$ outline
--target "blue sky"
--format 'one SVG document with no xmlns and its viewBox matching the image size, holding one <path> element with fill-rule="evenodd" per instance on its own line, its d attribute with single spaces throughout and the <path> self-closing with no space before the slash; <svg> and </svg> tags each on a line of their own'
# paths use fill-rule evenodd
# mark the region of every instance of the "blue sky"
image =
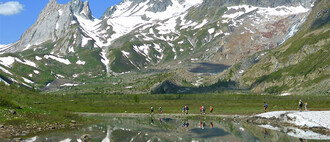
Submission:
<svg viewBox="0 0 330 142">
<path fill-rule="evenodd" d="M 8 44 L 17 41 L 26 30 L 35 23 L 37 19 L 39 14 L 49 1 L 50 0 L 0 0 L 0 44 Z M 94 17 L 99 18 L 102 16 L 106 9 L 113 5 L 118 4 L 121 0 L 89 0 L 90 6 L 92 12 Z M 63 4 L 67 3 L 71 0 L 57 0 L 58 3 Z M 85 1 L 87 0 L 82 0 Z"/>
</svg>

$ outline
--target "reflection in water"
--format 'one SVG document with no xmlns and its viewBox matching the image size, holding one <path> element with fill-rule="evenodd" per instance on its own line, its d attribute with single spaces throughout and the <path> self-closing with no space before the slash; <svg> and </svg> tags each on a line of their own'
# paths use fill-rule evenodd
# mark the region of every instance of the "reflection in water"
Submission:
<svg viewBox="0 0 330 142">
<path fill-rule="evenodd" d="M 162 124 L 162 118 L 159 118 L 159 123 Z"/>
<path fill-rule="evenodd" d="M 110 128 L 108 128 L 106 137 L 101 141 L 103 142 L 110 142 L 111 131 Z"/>
<path fill-rule="evenodd" d="M 207 128 L 203 129 L 194 128 L 189 131 L 196 134 L 197 134 L 199 138 L 206 138 L 219 137 L 229 135 L 231 134 L 227 132 L 222 129 L 218 128 L 214 128 L 210 129 Z"/>
<path fill-rule="evenodd" d="M 268 135 L 267 129 L 265 127 L 264 132 L 264 137 L 265 139 Z"/>
<path fill-rule="evenodd" d="M 35 142 L 44 141 L 80 140 L 82 135 L 87 134 L 91 136 L 91 141 L 105 142 L 114 141 L 135 141 L 139 142 L 152 141 L 219 141 L 220 138 L 223 141 L 259 141 L 266 138 L 269 141 L 279 141 L 283 140 L 290 141 L 299 141 L 299 138 L 292 137 L 282 132 L 267 129 L 241 122 L 239 123 L 231 121 L 201 118 L 201 120 L 182 118 L 184 119 L 165 118 L 143 117 L 123 117 L 89 116 L 91 117 L 100 120 L 99 123 L 86 126 L 75 130 L 59 131 L 41 135 L 35 137 L 31 136 Z M 159 124 L 153 121 L 159 119 Z M 259 133 L 263 131 L 263 134 Z"/>
<path fill-rule="evenodd" d="M 151 118 L 151 123 L 153 126 L 154 122 L 154 121 L 152 117 Z"/>
<path fill-rule="evenodd" d="M 302 138 L 299 138 L 300 142 L 307 142 L 307 140 Z"/>
<path fill-rule="evenodd" d="M 189 126 L 189 120 L 183 120 L 182 128 L 183 127 L 188 128 Z"/>
</svg>

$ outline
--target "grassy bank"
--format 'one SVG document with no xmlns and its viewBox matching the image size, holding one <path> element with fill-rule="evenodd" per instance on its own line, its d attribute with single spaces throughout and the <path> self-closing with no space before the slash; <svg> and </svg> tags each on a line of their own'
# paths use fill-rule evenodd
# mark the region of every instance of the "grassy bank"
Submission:
<svg viewBox="0 0 330 142">
<path fill-rule="evenodd" d="M 43 95 L 33 90 L 22 87 L 18 87 L 15 85 L 8 86 L 0 82 L 0 125 L 1 123 L 0 137 L 8 137 L 15 136 L 32 132 L 36 132 L 54 129 L 74 127 L 79 123 L 83 122 L 83 118 L 77 115 L 64 110 L 56 109 L 46 109 L 42 107 L 39 107 L 38 103 L 43 101 Z"/>
<path fill-rule="evenodd" d="M 298 110 L 298 101 L 301 99 L 309 103 L 310 110 L 329 110 L 330 102 L 330 96 L 270 96 L 247 94 L 190 94 L 150 95 L 151 94 L 143 95 L 97 95 L 87 94 L 65 95 L 53 94 L 49 95 L 43 96 L 43 102 L 37 106 L 49 110 L 56 109 L 74 112 L 84 112 L 107 113 L 149 113 L 150 108 L 152 105 L 157 113 L 158 108 L 162 107 L 164 113 L 181 113 L 181 106 L 188 105 L 190 109 L 190 113 L 199 113 L 199 106 L 205 105 L 207 112 L 210 106 L 214 107 L 214 114 L 250 114 L 263 112 L 263 102 L 266 101 L 269 106 L 268 111 L 285 110 Z"/>
</svg>

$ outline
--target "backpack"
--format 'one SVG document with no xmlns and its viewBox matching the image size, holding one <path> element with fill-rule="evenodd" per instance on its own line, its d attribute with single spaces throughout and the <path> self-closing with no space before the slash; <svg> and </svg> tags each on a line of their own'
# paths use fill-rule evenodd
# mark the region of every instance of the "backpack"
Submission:
<svg viewBox="0 0 330 142">
<path fill-rule="evenodd" d="M 269 107 L 268 106 L 268 104 L 265 104 L 265 108 Z"/>
<path fill-rule="evenodd" d="M 189 110 L 189 107 L 187 105 L 186 110 Z"/>
</svg>

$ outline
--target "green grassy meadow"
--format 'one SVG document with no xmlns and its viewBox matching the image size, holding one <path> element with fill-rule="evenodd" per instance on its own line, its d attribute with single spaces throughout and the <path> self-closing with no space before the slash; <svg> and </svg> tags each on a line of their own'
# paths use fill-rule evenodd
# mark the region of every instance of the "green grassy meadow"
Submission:
<svg viewBox="0 0 330 142">
<path fill-rule="evenodd" d="M 8 86 L 1 82 L 0 83 L 0 124 L 11 125 L 15 127 L 20 126 L 24 126 L 27 124 L 38 126 L 38 127 L 47 124 L 54 124 L 58 123 L 65 124 L 69 124 L 73 120 L 82 122 L 83 118 L 75 114 L 71 113 L 67 111 L 56 109 L 45 109 L 35 104 L 43 101 L 43 95 L 33 90 L 27 89 L 23 87 L 18 87 L 13 84 Z M 16 114 L 12 114 L 11 110 L 16 111 Z"/>
<path fill-rule="evenodd" d="M 117 95 L 95 94 L 43 94 L 38 92 L 13 85 L 7 86 L 0 82 L 0 124 L 20 125 L 31 124 L 59 123 L 68 124 L 72 120 L 84 122 L 83 118 L 72 113 L 73 112 L 106 113 L 149 113 L 151 105 L 155 108 L 155 113 L 157 113 L 159 107 L 163 107 L 163 113 L 181 113 L 183 105 L 188 105 L 190 109 L 189 112 L 197 114 L 199 113 L 199 109 L 202 105 L 206 107 L 206 112 L 209 112 L 209 108 L 211 105 L 214 109 L 214 114 L 238 114 L 247 115 L 263 112 L 263 101 L 267 102 L 269 106 L 267 111 L 288 110 L 298 110 L 298 101 L 301 99 L 308 102 L 310 110 L 329 110 L 330 102 L 330 96 L 321 95 L 305 96 L 284 96 L 266 95 L 244 94 L 220 93 L 222 94 L 178 94 L 156 95 L 149 94 L 133 95 Z M 20 115 L 13 115 L 8 111 L 11 109 L 15 110 Z"/>
<path fill-rule="evenodd" d="M 157 112 L 159 107 L 162 107 L 164 113 L 181 113 L 182 106 L 188 105 L 190 109 L 190 113 L 199 113 L 200 106 L 205 106 L 207 111 L 211 105 L 214 109 L 214 114 L 251 114 L 263 112 L 263 101 L 268 102 L 268 111 L 287 110 L 298 110 L 298 101 L 301 99 L 308 102 L 310 110 L 329 110 L 330 102 L 330 96 L 280 96 L 243 94 L 179 94 L 157 95 L 145 94 L 147 95 L 106 95 L 102 94 L 94 95 L 87 94 L 65 95 L 57 95 L 54 94 L 50 95 L 44 95 L 42 100 L 45 102 L 38 104 L 38 107 L 49 110 L 57 109 L 72 112 L 83 112 L 106 113 L 149 113 L 151 105 L 153 106 Z"/>
</svg>

